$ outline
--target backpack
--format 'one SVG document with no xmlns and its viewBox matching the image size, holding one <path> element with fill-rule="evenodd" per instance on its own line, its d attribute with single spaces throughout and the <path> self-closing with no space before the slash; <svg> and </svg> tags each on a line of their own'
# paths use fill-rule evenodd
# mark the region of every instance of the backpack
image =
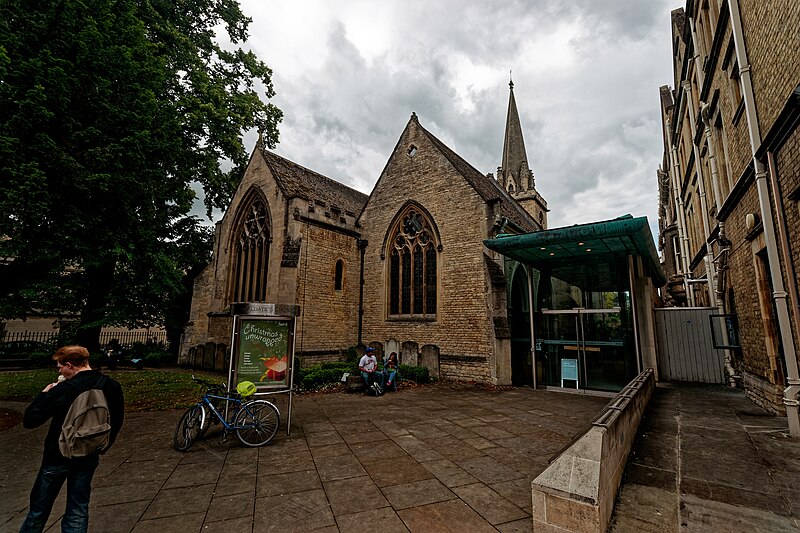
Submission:
<svg viewBox="0 0 800 533">
<path fill-rule="evenodd" d="M 83 457 L 95 453 L 102 453 L 109 444 L 111 427 L 109 407 L 104 392 L 99 388 L 92 388 L 80 393 L 73 402 L 66 414 L 59 439 L 59 449 L 62 455 L 67 458 Z M 103 387 L 106 383 L 108 378 L 102 375 L 95 387 Z"/>
</svg>

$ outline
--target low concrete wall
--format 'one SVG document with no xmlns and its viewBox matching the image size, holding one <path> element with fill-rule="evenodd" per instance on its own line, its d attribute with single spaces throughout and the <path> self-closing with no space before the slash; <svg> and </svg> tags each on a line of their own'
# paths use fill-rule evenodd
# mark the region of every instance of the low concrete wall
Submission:
<svg viewBox="0 0 800 533">
<path fill-rule="evenodd" d="M 533 530 L 537 532 L 577 532 L 584 533 L 605 531 L 611 517 L 614 503 L 628 456 L 634 441 L 638 426 L 655 387 L 653 369 L 646 369 L 623 389 L 597 416 L 589 429 L 558 456 L 532 483 Z"/>
</svg>

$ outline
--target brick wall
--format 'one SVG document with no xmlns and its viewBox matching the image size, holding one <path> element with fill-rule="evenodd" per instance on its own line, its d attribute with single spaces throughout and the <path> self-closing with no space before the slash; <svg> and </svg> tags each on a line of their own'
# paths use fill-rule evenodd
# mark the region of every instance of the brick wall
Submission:
<svg viewBox="0 0 800 533">
<path fill-rule="evenodd" d="M 703 35 L 704 20 L 694 20 L 700 40 L 698 61 L 684 74 L 693 84 L 699 72 L 705 89 L 699 98 L 711 104 L 712 140 L 716 149 L 720 176 L 726 182 L 717 184 L 721 198 L 712 198 L 715 191 L 713 182 L 707 188 L 711 230 L 717 225 L 716 215 L 723 222 L 731 247 L 726 276 L 726 309 L 738 315 L 741 349 L 733 353 L 734 365 L 748 396 L 774 412 L 781 412 L 780 391 L 784 385 L 783 364 L 779 356 L 777 330 L 770 317 L 773 304 L 768 283 L 759 285 L 759 279 L 765 279 L 765 263 L 758 255 L 765 247 L 765 237 L 762 229 L 751 232 L 745 228 L 745 216 L 750 213 L 762 216 L 751 167 L 753 154 L 746 115 L 736 89 L 745 90 L 735 79 L 737 57 L 733 45 L 728 3 L 709 2 L 710 9 L 724 9 L 710 14 L 715 27 L 713 34 Z M 800 3 L 789 0 L 766 3 L 755 0 L 739 0 L 740 11 L 761 136 L 765 136 L 772 127 L 786 103 L 788 96 L 800 81 L 800 33 L 794 29 L 800 26 Z M 787 222 L 793 257 L 800 251 L 800 215 L 793 192 L 798 188 L 799 142 L 795 131 L 776 155 Z M 697 167 L 710 174 L 709 156 L 705 138 L 700 139 L 699 159 L 689 168 L 688 149 L 693 141 L 686 127 L 687 116 L 699 116 L 699 102 L 692 99 L 683 115 L 671 117 L 681 126 L 676 144 L 682 156 L 676 173 L 684 180 L 693 176 Z M 694 216 L 687 223 L 695 245 L 707 239 L 700 217 Z M 689 55 L 683 42 L 673 63 L 680 78 L 680 67 Z M 684 198 L 697 192 L 692 182 L 680 184 Z M 782 269 L 784 281 L 796 276 L 785 265 L 772 267 Z M 702 6 L 695 3 L 693 17 L 702 17 Z M 704 269 L 702 264 L 696 264 L 692 274 L 699 275 Z M 673 13 L 673 22 L 680 19 L 681 9 Z M 710 43 L 715 35 L 713 46 L 703 43 L 705 38 Z M 676 79 L 676 86 L 681 87 L 682 79 Z M 797 324 L 792 329 L 797 340 Z M 718 208 L 716 212 L 711 207 L 715 202 Z M 684 107 L 676 105 L 673 112 Z"/>
<path fill-rule="evenodd" d="M 762 133 L 766 133 L 775 121 L 790 93 L 800 81 L 800 3 L 795 0 L 775 0 L 768 2 L 760 0 L 739 0 L 742 22 L 750 65 L 759 123 Z"/>
</svg>

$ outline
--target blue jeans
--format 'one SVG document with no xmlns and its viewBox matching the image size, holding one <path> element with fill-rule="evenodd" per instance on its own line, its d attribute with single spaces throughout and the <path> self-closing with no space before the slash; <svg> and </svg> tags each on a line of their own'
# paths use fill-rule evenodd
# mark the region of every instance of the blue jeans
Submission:
<svg viewBox="0 0 800 533">
<path fill-rule="evenodd" d="M 55 500 L 65 480 L 67 481 L 67 496 L 66 509 L 61 521 L 61 532 L 66 533 L 85 533 L 88 528 L 88 511 L 91 489 L 91 482 L 95 471 L 99 463 L 99 458 L 96 454 L 85 458 L 74 459 L 62 464 L 50 465 L 42 464 L 30 495 L 30 509 L 25 521 L 20 529 L 20 533 L 38 533 L 44 530 Z"/>
<path fill-rule="evenodd" d="M 361 373 L 363 378 L 364 379 L 368 389 L 372 387 L 373 383 L 378 383 L 381 388 L 383 388 L 383 372 L 377 371 L 370 373 L 362 371 Z"/>
<path fill-rule="evenodd" d="M 386 382 L 393 390 L 397 390 L 397 386 L 395 378 L 396 378 L 397 371 L 396 370 L 386 371 L 385 369 L 386 377 Z"/>
</svg>

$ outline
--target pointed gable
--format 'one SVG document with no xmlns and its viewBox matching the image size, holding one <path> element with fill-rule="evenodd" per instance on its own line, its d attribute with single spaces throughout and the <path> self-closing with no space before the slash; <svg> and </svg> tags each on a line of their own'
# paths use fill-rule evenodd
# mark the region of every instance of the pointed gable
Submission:
<svg viewBox="0 0 800 533">
<path fill-rule="evenodd" d="M 482 199 L 488 203 L 500 202 L 499 213 L 525 231 L 534 231 L 540 229 L 538 225 L 528 213 L 493 179 L 483 174 L 418 123 L 416 115 L 412 115 L 411 119 L 442 155 L 446 158 Z"/>
</svg>

